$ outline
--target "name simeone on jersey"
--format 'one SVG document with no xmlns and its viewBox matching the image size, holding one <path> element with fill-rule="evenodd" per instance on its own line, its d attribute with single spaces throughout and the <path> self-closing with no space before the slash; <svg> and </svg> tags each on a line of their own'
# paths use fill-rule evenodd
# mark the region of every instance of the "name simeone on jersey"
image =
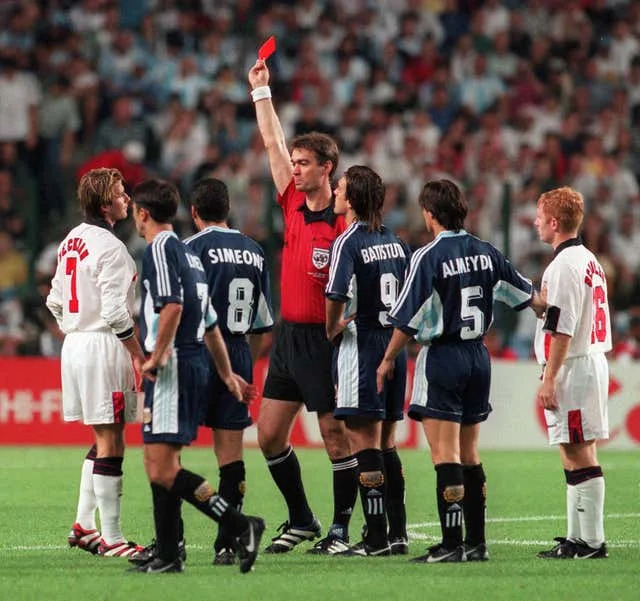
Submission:
<svg viewBox="0 0 640 601">
<path fill-rule="evenodd" d="M 213 248 L 208 250 L 208 255 L 212 264 L 223 263 L 228 263 L 252 265 L 256 267 L 261 272 L 263 271 L 264 257 L 257 253 L 246 250 L 223 248 Z"/>
</svg>

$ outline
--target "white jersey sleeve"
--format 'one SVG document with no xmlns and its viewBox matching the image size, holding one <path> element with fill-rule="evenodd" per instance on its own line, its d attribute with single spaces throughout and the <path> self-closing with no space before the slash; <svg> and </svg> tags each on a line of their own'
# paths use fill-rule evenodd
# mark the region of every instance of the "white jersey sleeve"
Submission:
<svg viewBox="0 0 640 601">
<path fill-rule="evenodd" d="M 123 244 L 119 244 L 107 250 L 101 255 L 96 279 L 101 298 L 101 316 L 114 333 L 119 337 L 127 338 L 133 334 L 133 326 L 132 307 L 128 307 L 127 300 L 130 292 L 133 292 L 133 284 L 135 276 L 135 267 L 132 275 L 131 270 L 131 258 Z"/>
</svg>

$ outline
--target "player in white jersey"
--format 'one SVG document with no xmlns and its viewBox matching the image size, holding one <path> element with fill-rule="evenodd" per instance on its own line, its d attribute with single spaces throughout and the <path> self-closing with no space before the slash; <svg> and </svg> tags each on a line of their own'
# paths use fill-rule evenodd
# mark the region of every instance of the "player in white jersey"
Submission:
<svg viewBox="0 0 640 601">
<path fill-rule="evenodd" d="M 124 423 L 136 420 L 136 388 L 134 362 L 139 366 L 145 361 L 142 349 L 134 334 L 133 308 L 136 267 L 124 244 L 113 233 L 113 224 L 126 218 L 129 198 L 124 190 L 122 174 L 116 169 L 101 168 L 90 171 L 82 177 L 78 189 L 79 202 L 85 217 L 83 223 L 72 229 L 58 248 L 58 262 L 47 304 L 65 335 L 61 356 L 63 411 L 65 421 L 82 421 L 93 428 L 95 441 L 83 464 L 76 519 L 68 538 L 70 546 L 105 556 L 127 556 L 139 549 L 135 544 L 126 541 L 120 528 L 120 499 L 122 491 L 122 466 L 124 451 Z M 96 527 L 95 510 L 99 508 L 102 533 Z"/>
<path fill-rule="evenodd" d="M 584 212 L 584 202 L 581 194 L 567 186 L 542 194 L 539 199 L 535 224 L 541 240 L 554 247 L 554 258 L 543 273 L 541 288 L 548 304 L 545 318 L 538 321 L 535 343 L 536 358 L 544 367 L 542 382 L 537 395 L 540 404 L 544 407 L 550 443 L 559 445 L 567 486 L 567 537 L 556 537 L 557 544 L 551 550 L 538 553 L 541 558 L 604 558 L 608 556 L 604 538 L 603 517 L 605 486 L 602 470 L 598 462 L 596 441 L 609 437 L 607 405 L 609 374 L 605 353 L 611 349 L 611 329 L 605 272 L 597 259 L 582 243 L 578 235 Z"/>
</svg>

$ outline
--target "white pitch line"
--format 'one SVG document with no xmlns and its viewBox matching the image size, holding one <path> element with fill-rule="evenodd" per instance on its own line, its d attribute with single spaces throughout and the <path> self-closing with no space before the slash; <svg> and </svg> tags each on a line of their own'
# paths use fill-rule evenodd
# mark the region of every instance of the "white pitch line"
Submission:
<svg viewBox="0 0 640 601">
<path fill-rule="evenodd" d="M 528 546 L 539 546 L 550 545 L 554 541 L 544 540 L 531 540 L 509 539 L 488 539 L 486 544 L 493 545 Z M 640 541 L 634 540 L 629 541 L 623 540 L 615 541 L 607 540 L 607 546 L 610 548 L 640 548 Z M 410 540 L 421 541 L 432 541 L 436 542 L 441 540 L 441 536 L 428 535 L 423 533 L 409 531 L 408 536 Z"/>
<path fill-rule="evenodd" d="M 516 517 L 494 518 L 487 518 L 486 523 L 512 523 L 538 521 L 562 520 L 566 519 L 566 515 L 556 515 L 552 516 L 524 516 Z M 640 513 L 620 513 L 618 514 L 604 514 L 605 521 L 609 519 L 627 519 L 640 517 Z M 406 527 L 409 529 L 414 529 L 418 528 L 439 526 L 441 522 L 423 522 L 421 523 L 411 524 Z"/>
<path fill-rule="evenodd" d="M 486 523 L 507 523 L 530 522 L 558 520 L 565 520 L 566 516 L 556 515 L 558 516 L 529 516 L 494 518 L 488 518 Z M 56 545 L 19 545 L 15 546 L 0 546 L 0 553 L 20 551 L 57 551 L 68 549 L 68 546 Z M 413 540 L 440 540 L 440 536 L 434 536 L 415 531 L 416 529 L 441 526 L 439 522 L 424 522 L 407 525 L 409 538 Z M 520 546 L 549 544 L 549 541 L 510 539 L 489 540 L 487 544 L 500 544 Z M 640 546 L 640 541 L 634 540 L 611 541 L 607 540 L 607 545 L 613 548 L 619 547 L 624 548 L 636 548 Z M 612 519 L 628 519 L 640 517 L 640 513 L 605 514 L 605 520 Z M 201 545 L 188 545 L 194 549 L 209 549 L 209 546 Z"/>
</svg>

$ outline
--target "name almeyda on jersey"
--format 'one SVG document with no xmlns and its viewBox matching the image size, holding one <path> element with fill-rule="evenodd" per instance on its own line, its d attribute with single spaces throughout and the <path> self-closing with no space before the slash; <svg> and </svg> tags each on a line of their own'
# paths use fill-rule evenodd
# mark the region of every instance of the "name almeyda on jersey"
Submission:
<svg viewBox="0 0 640 601">
<path fill-rule="evenodd" d="M 484 254 L 461 257 L 453 259 L 448 259 L 442 263 L 442 268 L 443 278 L 447 278 L 452 276 L 457 275 L 486 270 L 493 271 L 491 256 Z"/>
<path fill-rule="evenodd" d="M 264 257 L 257 253 L 245 249 L 245 250 L 227 248 L 213 248 L 208 250 L 208 255 L 212 264 L 223 263 L 228 263 L 252 265 L 256 267 L 261 272 L 263 271 L 264 261 Z"/>
<path fill-rule="evenodd" d="M 404 249 L 400 243 L 385 243 L 362 248 L 361 253 L 364 263 L 370 263 L 370 262 L 396 258 L 405 258 L 406 254 Z"/>
</svg>

